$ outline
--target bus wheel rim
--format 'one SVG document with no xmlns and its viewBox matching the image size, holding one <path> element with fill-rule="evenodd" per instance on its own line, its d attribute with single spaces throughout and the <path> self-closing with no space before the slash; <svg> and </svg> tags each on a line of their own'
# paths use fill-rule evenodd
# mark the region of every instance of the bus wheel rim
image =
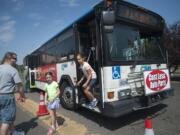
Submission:
<svg viewBox="0 0 180 135">
<path fill-rule="evenodd" d="M 63 94 L 63 98 L 65 102 L 65 103 L 72 104 L 73 102 L 73 95 L 72 88 L 70 87 L 66 87 L 64 90 Z"/>
</svg>

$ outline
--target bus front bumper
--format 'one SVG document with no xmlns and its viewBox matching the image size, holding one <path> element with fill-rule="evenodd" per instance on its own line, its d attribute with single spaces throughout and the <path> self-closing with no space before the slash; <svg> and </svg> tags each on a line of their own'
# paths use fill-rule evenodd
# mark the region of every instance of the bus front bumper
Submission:
<svg viewBox="0 0 180 135">
<path fill-rule="evenodd" d="M 169 89 L 169 90 L 161 92 L 162 93 L 157 93 L 153 95 L 148 96 L 136 97 L 123 100 L 122 100 L 111 102 L 104 103 L 103 115 L 108 117 L 112 117 L 115 118 L 132 112 L 137 110 L 146 109 L 157 105 L 163 102 L 161 102 L 161 101 L 170 96 L 173 96 L 174 92 L 173 89 Z M 157 97 L 157 94 L 159 98 L 157 98 L 154 100 L 155 97 Z"/>
</svg>

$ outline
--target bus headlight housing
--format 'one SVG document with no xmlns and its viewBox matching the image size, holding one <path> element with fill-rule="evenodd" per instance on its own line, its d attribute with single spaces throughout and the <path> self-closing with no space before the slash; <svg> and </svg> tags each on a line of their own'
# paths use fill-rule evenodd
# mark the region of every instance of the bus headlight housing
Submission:
<svg viewBox="0 0 180 135">
<path fill-rule="evenodd" d="M 129 98 L 131 94 L 131 90 L 129 89 L 124 89 L 126 90 L 122 90 L 118 92 L 118 98 L 121 99 Z"/>
</svg>

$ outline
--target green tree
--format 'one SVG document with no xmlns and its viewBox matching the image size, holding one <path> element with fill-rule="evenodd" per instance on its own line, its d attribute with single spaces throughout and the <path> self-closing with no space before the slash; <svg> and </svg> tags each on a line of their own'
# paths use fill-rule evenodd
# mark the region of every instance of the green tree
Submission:
<svg viewBox="0 0 180 135">
<path fill-rule="evenodd" d="M 178 68 L 178 67 L 180 64 L 180 21 L 179 21 L 175 23 L 166 28 L 165 33 L 165 37 L 164 44 L 167 50 L 168 54 L 168 65 L 171 73 L 175 72 Z"/>
<path fill-rule="evenodd" d="M 20 65 L 16 64 L 15 67 L 18 71 L 20 76 L 24 83 L 24 79 L 25 79 L 23 74 L 25 69 L 23 65 Z"/>
</svg>

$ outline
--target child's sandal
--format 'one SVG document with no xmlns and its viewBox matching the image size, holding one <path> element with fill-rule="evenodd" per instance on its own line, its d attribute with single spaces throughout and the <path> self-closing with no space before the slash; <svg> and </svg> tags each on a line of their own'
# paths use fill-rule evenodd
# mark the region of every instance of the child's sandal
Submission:
<svg viewBox="0 0 180 135">
<path fill-rule="evenodd" d="M 54 132 L 55 131 L 51 128 L 49 128 L 48 131 L 47 135 L 52 135 Z"/>
</svg>

